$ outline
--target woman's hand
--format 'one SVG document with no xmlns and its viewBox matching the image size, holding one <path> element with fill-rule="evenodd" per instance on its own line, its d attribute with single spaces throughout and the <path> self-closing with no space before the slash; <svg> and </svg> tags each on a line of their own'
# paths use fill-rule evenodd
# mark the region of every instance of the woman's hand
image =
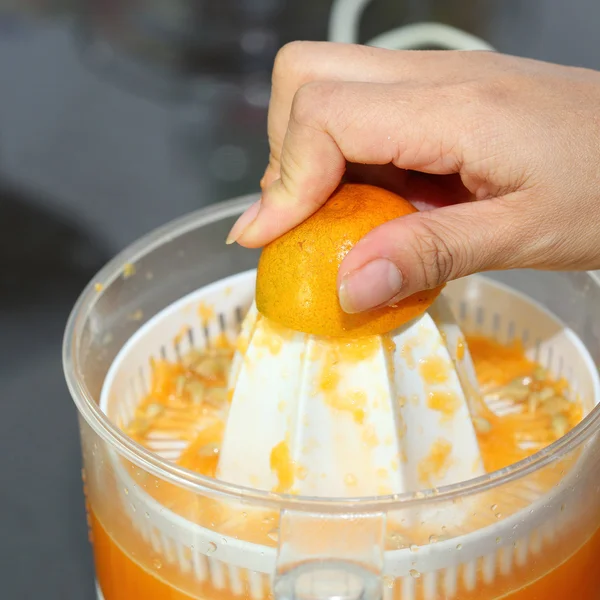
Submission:
<svg viewBox="0 0 600 600">
<path fill-rule="evenodd" d="M 338 278 L 341 305 L 350 312 L 367 310 L 471 273 L 494 269 L 527 268 L 550 269 L 600 269 L 600 73 L 485 52 L 391 51 L 359 46 L 322 43 L 293 43 L 283 48 L 276 59 L 269 116 L 270 161 L 262 181 L 263 195 L 237 222 L 227 240 L 249 247 L 263 246 L 307 218 L 325 202 L 344 176 L 393 188 L 423 211 L 379 226 L 359 242 L 343 261 Z"/>
</svg>

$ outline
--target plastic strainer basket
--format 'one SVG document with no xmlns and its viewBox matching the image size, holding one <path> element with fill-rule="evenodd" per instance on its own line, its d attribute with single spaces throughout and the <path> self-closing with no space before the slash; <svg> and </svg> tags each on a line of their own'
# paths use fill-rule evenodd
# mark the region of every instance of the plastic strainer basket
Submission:
<svg viewBox="0 0 600 600">
<path fill-rule="evenodd" d="M 253 297 L 256 253 L 223 244 L 225 233 L 249 199 L 242 199 L 206 209 L 156 232 L 113 261 L 87 289 L 70 319 L 65 348 L 67 377 L 82 414 L 83 441 L 90 506 L 110 522 L 110 513 L 119 513 L 118 522 L 126 524 L 177 578 L 177 587 L 197 596 L 246 597 L 261 600 L 270 597 L 336 598 L 385 597 L 412 600 L 459 599 L 477 591 L 479 598 L 497 597 L 542 576 L 578 549 L 600 524 L 596 477 L 599 464 L 596 434 L 600 383 L 594 357 L 598 347 L 594 314 L 587 303 L 591 294 L 600 294 L 593 274 L 508 273 L 467 278 L 449 285 L 445 294 L 464 333 L 480 332 L 505 342 L 520 337 L 530 354 L 556 376 L 565 376 L 590 413 L 583 423 L 556 444 L 526 461 L 495 474 L 452 487 L 408 496 L 371 499 L 322 500 L 281 497 L 208 480 L 172 465 L 182 448 L 168 440 L 156 440 L 155 457 L 118 433 L 115 424 L 127 423 L 149 384 L 152 358 L 175 358 L 193 347 L 203 347 L 222 332 L 234 336 Z M 152 492 L 140 472 L 193 498 L 202 496 L 227 505 L 232 514 L 259 515 L 268 510 L 277 513 L 273 543 L 260 543 L 212 524 L 200 523 Z M 196 313 L 199 305 L 214 307 L 214 317 L 202 322 Z M 425 515 L 437 514 L 429 528 Z M 94 507 L 111 502 L 111 510 Z"/>
</svg>

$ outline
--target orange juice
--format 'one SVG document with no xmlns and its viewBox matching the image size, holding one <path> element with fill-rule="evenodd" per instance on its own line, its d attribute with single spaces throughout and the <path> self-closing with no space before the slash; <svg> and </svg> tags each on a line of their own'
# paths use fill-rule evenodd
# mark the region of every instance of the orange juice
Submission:
<svg viewBox="0 0 600 600">
<path fill-rule="evenodd" d="M 134 599 L 177 600 L 191 600 L 193 596 L 188 595 L 149 573 L 125 553 L 107 533 L 95 516 L 91 515 L 91 526 L 97 579 L 105 600 L 130 600 Z"/>
<path fill-rule="evenodd" d="M 163 562 L 163 558 L 153 554 L 151 548 L 129 528 L 123 537 L 129 551 L 123 549 L 106 530 L 93 510 L 89 510 L 91 539 L 94 550 L 96 577 L 105 600 L 207 600 L 212 598 L 220 600 L 232 600 L 242 598 L 249 598 L 249 594 L 235 595 L 226 589 L 216 590 L 209 582 L 203 583 L 190 574 L 184 574 L 178 568 Z"/>
<path fill-rule="evenodd" d="M 217 590 L 209 584 L 202 584 L 197 581 L 192 585 L 171 569 L 165 566 L 158 569 L 158 564 L 150 562 L 149 567 L 154 573 L 143 567 L 125 552 L 106 531 L 96 516 L 92 512 L 91 522 L 97 578 L 105 600 L 131 600 L 135 599 L 170 600 L 195 600 L 199 599 L 232 600 L 236 598 L 250 598 L 249 593 L 237 596 L 226 590 Z M 474 591 L 459 590 L 451 600 L 489 600 L 501 598 L 507 600 L 600 600 L 600 570 L 597 566 L 597 558 L 600 554 L 600 530 L 587 540 L 575 553 L 534 582 L 526 583 L 526 567 L 489 585 L 479 582 Z M 403 600 L 400 586 L 394 586 L 394 600 Z M 554 559 L 550 553 L 540 559 L 550 564 Z M 177 585 L 185 586 L 189 593 L 182 591 Z M 520 585 L 519 591 L 507 591 L 515 588 L 515 584 Z M 436 600 L 451 599 L 445 596 L 438 596 Z M 422 593 L 416 595 L 416 600 L 424 598 Z M 171 580 L 181 580 L 172 585 Z"/>
</svg>

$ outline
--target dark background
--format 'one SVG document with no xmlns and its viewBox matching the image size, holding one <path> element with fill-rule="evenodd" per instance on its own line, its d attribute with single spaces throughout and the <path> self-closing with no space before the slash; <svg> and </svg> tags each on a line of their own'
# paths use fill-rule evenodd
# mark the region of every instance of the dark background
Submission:
<svg viewBox="0 0 600 600">
<path fill-rule="evenodd" d="M 275 48 L 292 39 L 325 39 L 330 0 L 240 0 L 204 1 L 164 0 L 169 10 L 152 9 L 142 24 L 129 22 L 118 8 L 130 2 L 91 0 L 87 2 L 0 0 L 0 379 L 0 599 L 5 600 L 93 600 L 93 572 L 82 500 L 76 414 L 62 378 L 60 347 L 65 320 L 79 292 L 98 268 L 127 244 L 156 226 L 208 203 L 256 190 L 267 157 L 266 122 L 269 73 Z M 600 68 L 600 4 L 595 0 L 403 0 L 375 0 L 364 16 L 363 41 L 402 23 L 433 19 L 452 24 L 483 37 L 500 51 L 569 64 Z M 192 15 L 184 9 L 192 3 L 196 8 Z M 136 48 L 127 43 L 137 34 Z"/>
</svg>

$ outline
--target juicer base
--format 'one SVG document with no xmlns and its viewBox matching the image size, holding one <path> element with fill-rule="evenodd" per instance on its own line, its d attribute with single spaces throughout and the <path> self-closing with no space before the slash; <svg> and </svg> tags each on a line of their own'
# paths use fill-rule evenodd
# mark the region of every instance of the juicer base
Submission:
<svg viewBox="0 0 600 600">
<path fill-rule="evenodd" d="M 472 532 L 429 544 L 416 556 L 411 548 L 401 547 L 385 552 L 384 574 L 398 580 L 404 600 L 416 600 L 420 585 L 427 591 L 426 600 L 441 597 L 457 600 L 461 580 L 469 591 L 475 589 L 480 569 L 487 583 L 525 565 L 528 559 L 546 551 L 558 535 L 568 535 L 585 499 L 583 478 L 576 494 L 569 487 L 590 459 L 586 449 L 577 459 L 577 464 L 560 486 L 548 489 L 534 478 L 520 479 L 498 497 L 508 510 L 505 518 L 482 517 L 483 527 L 477 527 Z M 254 298 L 255 270 L 250 270 L 219 280 L 186 295 L 156 314 L 125 342 L 107 373 L 101 393 L 100 407 L 112 421 L 130 422 L 141 399 L 151 384 L 152 359 L 166 358 L 171 360 L 224 334 L 238 335 L 241 318 Z M 504 342 L 520 338 L 526 346 L 528 358 L 539 363 L 557 378 L 564 377 L 570 382 L 573 395 L 598 403 L 600 396 L 600 380 L 593 360 L 576 334 L 537 301 L 512 288 L 484 276 L 474 276 L 453 282 L 443 291 L 461 330 Z M 272 591 L 268 575 L 276 569 L 277 549 L 230 537 L 222 538 L 215 532 L 170 510 L 134 482 L 115 450 L 109 450 L 119 483 L 120 505 L 136 530 L 154 551 L 185 572 L 193 573 L 198 582 L 228 589 L 236 596 L 243 593 L 245 580 L 250 583 L 255 600 L 268 600 Z M 205 325 L 194 317 L 198 306 L 219 307 Z M 169 445 L 169 455 L 164 454 L 164 439 L 156 451 L 168 460 L 175 460 L 181 451 L 174 445 Z M 423 508 L 414 508 L 415 523 L 420 522 Z M 422 583 L 418 583 L 411 571 L 422 574 Z M 213 546 L 218 548 L 216 554 L 205 550 Z M 457 340 L 450 347 L 458 348 Z"/>
</svg>

